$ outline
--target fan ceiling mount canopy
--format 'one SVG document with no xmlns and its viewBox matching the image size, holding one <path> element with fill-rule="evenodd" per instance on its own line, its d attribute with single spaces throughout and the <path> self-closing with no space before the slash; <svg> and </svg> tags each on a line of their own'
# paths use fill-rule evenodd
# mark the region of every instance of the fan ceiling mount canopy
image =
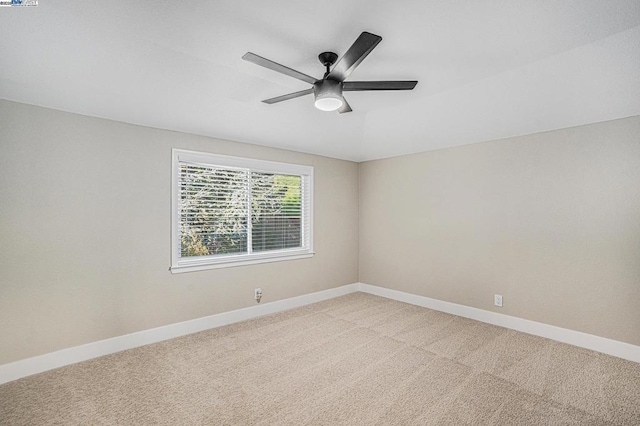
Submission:
<svg viewBox="0 0 640 426">
<path fill-rule="evenodd" d="M 313 93 L 315 100 L 315 106 L 319 109 L 325 111 L 337 111 L 341 113 L 352 112 L 351 108 L 342 93 L 346 91 L 397 90 L 412 90 L 416 85 L 418 81 L 345 81 L 356 68 L 377 45 L 383 39 L 379 36 L 368 32 L 362 32 L 353 44 L 339 60 L 337 54 L 333 52 L 323 52 L 318 57 L 320 61 L 325 67 L 326 71 L 322 79 L 318 79 L 267 59 L 250 52 L 243 55 L 242 59 L 311 84 L 312 88 L 264 100 L 262 102 L 271 104 L 307 95 Z"/>
</svg>

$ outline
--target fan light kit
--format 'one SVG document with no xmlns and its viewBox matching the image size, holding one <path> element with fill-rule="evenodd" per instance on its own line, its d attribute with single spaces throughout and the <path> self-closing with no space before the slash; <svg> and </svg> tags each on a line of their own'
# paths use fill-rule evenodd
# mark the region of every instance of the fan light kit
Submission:
<svg viewBox="0 0 640 426">
<path fill-rule="evenodd" d="M 344 103 L 342 95 L 342 83 L 334 80 L 324 80 L 314 84 L 314 90 L 315 104 L 316 108 L 325 111 L 334 111 L 342 107 Z"/>
<path fill-rule="evenodd" d="M 299 97 L 313 93 L 315 100 L 315 107 L 323 111 L 337 111 L 341 113 L 352 112 L 351 108 L 343 95 L 344 91 L 397 90 L 412 90 L 416 85 L 418 81 L 344 81 L 376 46 L 382 39 L 381 37 L 367 32 L 363 32 L 338 62 L 336 52 L 323 52 L 318 56 L 320 61 L 325 67 L 326 71 L 322 79 L 318 80 L 313 77 L 249 52 L 244 55 L 242 59 L 300 80 L 313 85 L 312 88 L 264 100 L 262 102 L 271 104 Z M 335 63 L 334 69 L 330 67 Z"/>
</svg>

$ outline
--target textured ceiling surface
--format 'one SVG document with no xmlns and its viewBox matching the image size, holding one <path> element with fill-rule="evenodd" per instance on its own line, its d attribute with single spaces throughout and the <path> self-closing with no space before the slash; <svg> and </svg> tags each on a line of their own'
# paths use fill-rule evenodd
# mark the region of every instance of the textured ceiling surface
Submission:
<svg viewBox="0 0 640 426">
<path fill-rule="evenodd" d="M 0 7 L 0 98 L 114 120 L 359 161 L 388 157 L 640 115 L 640 2 L 636 0 L 543 0 L 459 1 L 441 0 L 296 2 L 292 1 L 212 1 L 208 2 L 144 1 L 81 2 L 65 0 L 41 1 L 38 7 Z M 262 104 L 261 100 L 310 87 L 305 83 L 240 60 L 247 50 L 318 78 L 324 71 L 316 56 L 327 49 L 343 54 L 363 30 L 383 36 L 383 40 L 348 80 L 420 80 L 415 90 L 404 92 L 349 92 L 346 96 L 354 111 L 346 115 L 315 110 L 312 95 L 273 105 Z"/>
</svg>

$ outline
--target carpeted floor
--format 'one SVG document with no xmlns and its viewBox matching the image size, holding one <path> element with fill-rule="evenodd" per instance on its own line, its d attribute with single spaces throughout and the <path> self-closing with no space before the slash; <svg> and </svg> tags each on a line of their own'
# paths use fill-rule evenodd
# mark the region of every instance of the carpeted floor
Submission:
<svg viewBox="0 0 640 426">
<path fill-rule="evenodd" d="M 528 424 L 640 424 L 640 364 L 623 360 L 522 333 L 362 293 L 356 293 L 301 308 L 99 358 L 15 381 L 0 386 L 0 425 L 81 424 L 205 424 L 220 425 L 279 424 L 370 425 L 488 424 L 497 425 Z"/>
</svg>

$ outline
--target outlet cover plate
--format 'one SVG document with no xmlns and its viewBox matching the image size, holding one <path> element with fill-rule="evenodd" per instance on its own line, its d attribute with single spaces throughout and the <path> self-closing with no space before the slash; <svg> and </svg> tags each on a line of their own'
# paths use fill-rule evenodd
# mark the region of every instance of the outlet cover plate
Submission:
<svg viewBox="0 0 640 426">
<path fill-rule="evenodd" d="M 495 294 L 494 297 L 494 305 L 500 307 L 504 306 L 503 305 L 503 299 L 502 295 L 498 294 Z"/>
</svg>

